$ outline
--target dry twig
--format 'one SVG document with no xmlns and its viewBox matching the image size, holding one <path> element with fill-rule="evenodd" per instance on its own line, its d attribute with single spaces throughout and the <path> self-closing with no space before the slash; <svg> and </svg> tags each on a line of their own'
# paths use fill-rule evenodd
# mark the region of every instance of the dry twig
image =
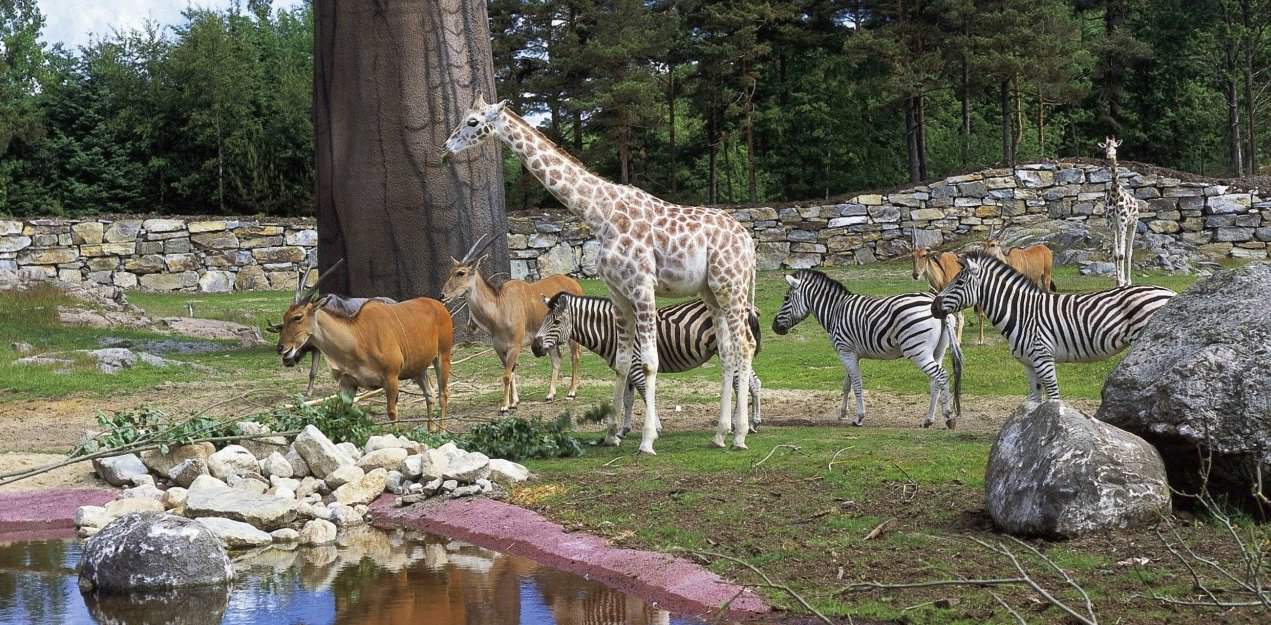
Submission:
<svg viewBox="0 0 1271 625">
<path fill-rule="evenodd" d="M 831 471 L 833 466 L 841 454 L 852 449 L 854 449 L 854 445 L 842 448 L 836 451 L 827 465 L 827 471 Z"/>
<path fill-rule="evenodd" d="M 764 580 L 762 584 L 742 584 L 746 586 L 769 588 L 782 591 L 800 603 L 805 610 L 814 615 L 820 620 L 828 625 L 833 625 L 832 621 L 812 606 L 800 595 L 787 585 L 774 582 L 769 576 L 760 569 L 753 565 L 735 557 L 715 552 L 692 550 L 674 547 L 670 551 L 689 553 L 705 560 L 707 556 L 726 560 L 742 566 L 750 570 Z"/>
<path fill-rule="evenodd" d="M 802 447 L 790 444 L 778 444 L 772 448 L 768 454 L 762 459 L 751 466 L 751 469 L 756 468 L 764 463 L 776 453 L 776 451 L 782 448 L 790 448 L 792 453 L 800 451 Z"/>
</svg>

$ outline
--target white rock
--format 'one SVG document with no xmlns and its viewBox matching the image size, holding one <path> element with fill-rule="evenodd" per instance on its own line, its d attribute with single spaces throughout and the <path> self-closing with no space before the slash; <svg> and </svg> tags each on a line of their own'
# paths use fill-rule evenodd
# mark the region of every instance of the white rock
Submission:
<svg viewBox="0 0 1271 625">
<path fill-rule="evenodd" d="M 210 475 L 206 474 L 202 474 L 195 478 L 187 488 L 190 493 L 202 490 L 229 489 L 229 486 L 225 482 Z"/>
<path fill-rule="evenodd" d="M 280 528 L 269 533 L 273 541 L 277 543 L 294 543 L 299 541 L 301 535 L 296 530 L 289 528 Z"/>
<path fill-rule="evenodd" d="M 170 510 L 183 507 L 187 501 L 188 493 L 187 489 L 177 486 L 168 489 L 164 494 L 162 501 L 164 507 Z"/>
<path fill-rule="evenodd" d="M 295 448 L 294 443 L 283 456 L 288 462 L 292 469 L 292 477 L 297 478 L 302 478 L 310 475 L 311 471 L 307 463 Z"/>
<path fill-rule="evenodd" d="M 148 475 L 147 468 L 136 454 L 126 454 L 124 455 L 94 459 L 92 463 L 94 469 L 98 476 L 113 486 L 123 486 L 130 483 L 132 477 L 140 475 Z"/>
<path fill-rule="evenodd" d="M 237 445 L 228 445 L 210 456 L 208 460 L 208 469 L 213 476 L 221 479 L 225 479 L 232 475 L 241 475 L 248 472 L 256 472 L 259 467 L 257 459 L 244 447 Z"/>
<path fill-rule="evenodd" d="M 289 499 L 295 499 L 296 497 L 293 490 L 283 487 L 273 487 L 266 491 L 267 495 Z"/>
<path fill-rule="evenodd" d="M 363 524 L 365 521 L 363 515 L 357 512 L 353 507 L 336 502 L 332 502 L 328 507 L 331 521 L 340 527 L 345 527 Z"/>
<path fill-rule="evenodd" d="M 321 518 L 314 518 L 307 522 L 303 527 L 299 534 L 299 540 L 301 544 L 308 545 L 323 545 L 335 542 L 337 533 L 337 527 L 329 521 Z"/>
<path fill-rule="evenodd" d="M 180 486 L 189 488 L 199 476 L 210 476 L 207 463 L 203 458 L 190 458 L 180 462 L 171 468 L 167 475 L 170 480 Z"/>
<path fill-rule="evenodd" d="M 405 489 L 408 494 L 421 494 L 425 492 L 425 485 L 418 483 L 409 483 L 409 486 Z"/>
<path fill-rule="evenodd" d="M 490 459 L 489 464 L 490 471 L 488 476 L 492 481 L 506 485 L 525 481 L 529 476 L 529 470 L 525 467 L 517 463 L 502 459 Z"/>
<path fill-rule="evenodd" d="M 458 498 L 476 495 L 481 493 L 482 491 L 481 487 L 474 485 L 466 485 L 453 489 L 455 490 L 450 491 L 449 496 L 453 498 Z"/>
<path fill-rule="evenodd" d="M 272 433 L 272 429 L 267 426 L 251 421 L 241 421 L 235 426 L 239 434 L 246 436 L 260 436 L 264 438 L 241 439 L 238 443 L 259 459 L 267 458 L 273 452 L 285 453 L 288 449 L 286 438 L 281 436 L 263 436 Z"/>
<path fill-rule="evenodd" d="M 487 493 L 491 491 L 493 487 L 492 482 L 487 479 L 480 479 L 473 483 L 475 486 L 479 487 L 482 493 Z"/>
<path fill-rule="evenodd" d="M 274 451 L 268 457 L 261 461 L 260 465 L 261 473 L 267 477 L 291 478 L 293 474 L 293 469 L 291 465 L 281 453 Z"/>
<path fill-rule="evenodd" d="M 82 506 L 77 509 L 74 521 L 76 527 L 87 527 L 100 529 L 110 522 L 113 518 L 104 506 Z"/>
<path fill-rule="evenodd" d="M 423 490 L 430 495 L 443 488 L 444 482 L 441 478 L 436 478 L 423 485 Z"/>
<path fill-rule="evenodd" d="M 450 462 L 451 454 L 446 451 L 444 448 L 430 449 L 422 453 L 422 462 L 420 466 L 420 476 L 429 479 L 442 478 L 445 474 Z M 450 446 L 454 443 L 446 443 Z"/>
<path fill-rule="evenodd" d="M 131 498 L 129 499 L 120 499 L 110 502 L 105 505 L 105 510 L 112 520 L 123 515 L 135 512 L 164 512 L 163 504 L 156 500 L 140 498 Z"/>
<path fill-rule="evenodd" d="M 424 460 L 422 455 L 408 455 L 402 462 L 398 469 L 406 478 L 413 479 L 420 477 L 422 474 L 422 467 Z"/>
<path fill-rule="evenodd" d="M 297 491 L 302 483 L 302 481 L 292 478 L 271 477 L 270 480 L 271 485 L 275 487 L 284 488 L 288 489 L 294 492 Z"/>
<path fill-rule="evenodd" d="M 387 473 L 385 469 L 380 468 L 367 473 L 359 479 L 345 484 L 334 491 L 333 495 L 337 502 L 348 505 L 368 504 L 384 493 L 386 487 Z"/>
<path fill-rule="evenodd" d="M 368 454 L 382 449 L 395 448 L 406 448 L 400 439 L 393 435 L 377 435 L 369 438 L 365 446 L 365 452 Z"/>
<path fill-rule="evenodd" d="M 247 523 L 218 517 L 202 517 L 195 520 L 207 528 L 229 548 L 243 548 L 267 545 L 272 543 L 272 538 L 269 534 L 258 529 Z"/>
<path fill-rule="evenodd" d="M 260 529 L 271 530 L 287 525 L 295 518 L 298 503 L 294 500 L 260 494 L 255 494 L 239 489 L 227 488 L 223 489 L 192 489 L 188 494 L 186 505 L 187 512 L 191 517 L 210 516 L 217 516 L 245 522 Z"/>
<path fill-rule="evenodd" d="M 270 488 L 269 484 L 261 480 L 250 477 L 232 475 L 226 480 L 231 489 L 241 490 L 255 494 L 263 494 Z"/>
<path fill-rule="evenodd" d="M 337 489 L 348 483 L 359 480 L 365 475 L 365 471 L 361 468 L 351 464 L 342 466 L 328 475 L 324 481 L 329 488 L 333 490 Z"/>
<path fill-rule="evenodd" d="M 357 460 L 356 465 L 360 467 L 365 471 L 370 471 L 378 468 L 382 468 L 386 470 L 395 470 L 399 467 L 408 454 L 406 449 L 398 447 L 378 449 L 367 453 Z"/>
<path fill-rule="evenodd" d="M 319 487 L 324 485 L 323 481 L 311 476 L 307 476 L 300 481 L 297 488 L 294 489 L 299 498 L 307 498 L 311 495 L 316 494 Z"/>
<path fill-rule="evenodd" d="M 388 491 L 398 495 L 403 494 L 405 487 L 409 482 L 405 480 L 402 474 L 398 471 L 389 471 L 386 477 L 386 483 L 385 487 Z"/>
<path fill-rule="evenodd" d="M 153 485 L 144 485 L 124 490 L 120 496 L 125 499 L 147 499 L 159 502 L 163 500 L 164 492 Z"/>
<path fill-rule="evenodd" d="M 354 460 L 344 451 L 331 442 L 322 432 L 312 425 L 307 425 L 294 441 L 294 446 L 296 450 L 306 463 L 312 475 L 320 478 L 324 478 L 339 467 L 353 464 Z"/>
<path fill-rule="evenodd" d="M 326 506 L 318 505 L 307 502 L 297 504 L 297 515 L 304 518 L 329 520 L 331 516 L 330 511 Z"/>
<path fill-rule="evenodd" d="M 145 485 L 156 486 L 155 478 L 147 473 L 143 475 L 135 475 L 130 477 L 129 481 L 133 487 L 137 487 Z"/>
<path fill-rule="evenodd" d="M 487 478 L 490 474 L 489 459 L 486 455 L 479 452 L 467 452 L 452 457 L 443 475 L 446 479 L 453 479 L 467 483 L 472 483 L 479 479 Z"/>
<path fill-rule="evenodd" d="M 459 487 L 459 482 L 453 479 L 448 479 L 443 481 L 441 485 L 441 489 L 447 491 L 452 491 Z"/>
<path fill-rule="evenodd" d="M 336 446 L 355 462 L 362 456 L 362 451 L 354 444 L 350 442 L 343 442 L 336 445 Z"/>
</svg>

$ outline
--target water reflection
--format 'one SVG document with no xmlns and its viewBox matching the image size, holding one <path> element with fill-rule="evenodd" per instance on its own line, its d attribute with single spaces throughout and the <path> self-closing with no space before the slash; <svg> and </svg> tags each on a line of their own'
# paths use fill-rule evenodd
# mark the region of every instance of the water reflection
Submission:
<svg viewBox="0 0 1271 625">
<path fill-rule="evenodd" d="M 342 534 L 337 546 L 289 550 L 273 548 L 239 558 L 235 565 L 239 575 L 229 595 L 213 591 L 205 596 L 189 592 L 149 598 L 144 602 L 80 595 L 74 572 L 81 548 L 74 542 L 49 541 L 0 544 L 0 625 L 45 623 L 147 625 L 154 623 L 220 623 L 227 625 L 274 623 L 317 625 L 512 625 L 670 625 L 696 622 L 676 618 L 641 601 L 579 577 L 536 565 L 531 561 L 432 536 L 401 532 L 387 533 L 367 528 Z"/>
</svg>

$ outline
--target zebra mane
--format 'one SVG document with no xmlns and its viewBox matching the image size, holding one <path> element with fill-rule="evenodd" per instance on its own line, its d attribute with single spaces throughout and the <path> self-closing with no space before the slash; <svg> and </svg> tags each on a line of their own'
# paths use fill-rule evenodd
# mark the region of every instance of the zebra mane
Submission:
<svg viewBox="0 0 1271 625">
<path fill-rule="evenodd" d="M 549 299 L 547 303 L 547 308 L 552 309 L 554 308 L 562 297 L 580 297 L 566 291 L 559 291 Z"/>
<path fill-rule="evenodd" d="M 843 284 L 820 271 L 812 269 L 800 269 L 795 271 L 794 275 L 797 279 L 804 280 L 811 279 L 814 283 L 825 286 L 834 297 L 839 297 L 852 295 L 852 292 Z"/>
<path fill-rule="evenodd" d="M 963 253 L 959 258 L 960 262 L 967 259 L 979 261 L 982 267 L 989 266 L 1008 274 L 1022 289 L 1031 289 L 1038 292 L 1044 292 L 1037 284 L 1004 261 L 982 249 L 976 249 Z"/>
</svg>

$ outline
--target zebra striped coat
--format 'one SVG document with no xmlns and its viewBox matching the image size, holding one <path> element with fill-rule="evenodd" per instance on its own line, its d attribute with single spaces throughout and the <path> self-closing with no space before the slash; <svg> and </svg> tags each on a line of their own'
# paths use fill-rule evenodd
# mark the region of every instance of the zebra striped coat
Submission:
<svg viewBox="0 0 1271 625">
<path fill-rule="evenodd" d="M 1177 294 L 1172 290 L 1151 286 L 1129 286 L 1085 293 L 1052 293 L 1044 291 L 1027 278 L 996 258 L 981 252 L 971 252 L 960 258 L 964 269 L 932 302 L 932 313 L 941 317 L 978 304 L 991 322 L 1006 338 L 1012 355 L 1027 368 L 1030 378 L 1030 399 L 1040 400 L 1042 389 L 1052 399 L 1060 398 L 1056 372 L 1056 362 L 1089 362 L 1105 359 L 1123 350 L 1139 336 L 1154 313 Z"/>
<path fill-rule="evenodd" d="M 573 295 L 562 291 L 547 301 L 548 312 L 533 339 L 531 346 L 535 356 L 542 356 L 554 347 L 572 339 L 603 358 L 612 370 L 616 371 L 617 334 L 613 303 L 610 299 Z M 695 369 L 716 356 L 717 342 L 713 318 L 707 305 L 700 298 L 658 309 L 657 343 L 658 373 L 676 373 Z M 633 363 L 628 378 L 628 391 L 635 390 L 643 396 L 645 389 L 645 379 L 639 347 L 633 351 Z M 756 431 L 761 420 L 760 399 L 761 382 L 753 372 L 748 386 L 751 397 L 750 419 L 751 429 Z M 626 392 L 622 436 L 631 431 L 634 392 Z M 750 331 L 756 342 L 757 352 L 761 341 L 757 315 L 752 312 L 749 319 Z"/>
<path fill-rule="evenodd" d="M 813 315 L 826 331 L 846 370 L 839 419 L 847 419 L 849 397 L 856 396 L 856 418 L 852 425 L 862 425 L 864 418 L 863 382 L 859 367 L 859 359 L 891 360 L 903 357 L 908 358 L 929 377 L 930 405 L 922 426 L 929 427 L 934 421 L 937 404 L 942 403 L 946 426 L 952 429 L 956 424 L 956 414 L 960 412 L 960 391 L 962 356 L 950 325 L 931 316 L 932 294 L 915 293 L 879 298 L 851 293 L 845 286 L 819 271 L 803 269 L 785 277 L 790 287 L 772 326 L 775 333 L 783 335 L 809 315 Z M 953 347 L 954 385 L 951 394 L 948 376 L 941 364 L 947 347 Z M 954 411 L 949 407 L 953 399 Z"/>
</svg>

